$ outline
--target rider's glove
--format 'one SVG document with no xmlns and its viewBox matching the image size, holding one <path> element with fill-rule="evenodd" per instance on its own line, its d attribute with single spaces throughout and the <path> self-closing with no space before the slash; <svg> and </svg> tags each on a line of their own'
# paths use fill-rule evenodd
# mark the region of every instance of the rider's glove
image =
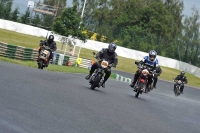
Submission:
<svg viewBox="0 0 200 133">
<path fill-rule="evenodd" d="M 99 62 L 102 62 L 104 60 L 102 59 L 98 59 Z"/>
<path fill-rule="evenodd" d="M 108 67 L 109 70 L 113 65 L 114 64 L 109 64 Z"/>
<path fill-rule="evenodd" d="M 141 64 L 138 64 L 138 68 L 141 69 L 143 68 Z"/>
</svg>

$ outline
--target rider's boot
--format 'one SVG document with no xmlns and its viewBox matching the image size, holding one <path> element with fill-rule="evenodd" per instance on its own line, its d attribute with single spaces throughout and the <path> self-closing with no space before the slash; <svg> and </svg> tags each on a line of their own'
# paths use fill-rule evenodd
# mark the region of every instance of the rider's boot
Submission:
<svg viewBox="0 0 200 133">
<path fill-rule="evenodd" d="M 105 81 L 104 83 L 103 81 L 101 86 L 104 88 L 105 88 Z"/>
<path fill-rule="evenodd" d="M 183 93 L 183 89 L 181 87 L 180 92 L 182 95 Z"/>
<path fill-rule="evenodd" d="M 133 87 L 134 87 L 136 82 L 138 78 L 137 79 L 135 75 L 133 81 L 130 85 L 130 87 L 134 88 Z M 136 89 L 134 89 L 134 90 L 135 90 Z"/>
<path fill-rule="evenodd" d="M 154 83 L 153 88 L 157 89 L 156 88 L 156 85 Z"/>
<path fill-rule="evenodd" d="M 88 75 L 84 78 L 87 80 L 89 80 L 92 74 L 90 72 L 89 75 Z"/>
<path fill-rule="evenodd" d="M 129 86 L 133 88 L 134 87 L 137 80 L 134 76 L 134 80 L 133 81 Z"/>
<path fill-rule="evenodd" d="M 148 83 L 146 86 L 146 92 L 145 90 L 146 94 L 148 92 L 150 92 L 151 86 L 152 85 Z"/>
<path fill-rule="evenodd" d="M 132 86 L 132 89 L 135 85 L 135 83 L 133 81 L 130 85 L 131 88 Z"/>
<path fill-rule="evenodd" d="M 101 85 L 104 89 L 105 88 L 105 84 L 109 77 L 107 77 L 105 76 L 103 81 Z"/>
</svg>

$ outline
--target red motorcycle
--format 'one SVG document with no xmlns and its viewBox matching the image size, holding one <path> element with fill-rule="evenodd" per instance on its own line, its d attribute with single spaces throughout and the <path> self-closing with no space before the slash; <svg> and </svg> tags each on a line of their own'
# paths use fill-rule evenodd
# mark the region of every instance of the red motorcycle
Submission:
<svg viewBox="0 0 200 133">
<path fill-rule="evenodd" d="M 48 66 L 50 53 L 50 48 L 47 46 L 41 46 L 40 48 L 41 50 L 39 54 L 38 61 L 37 59 L 38 65 L 38 69 L 42 69 Z"/>
<path fill-rule="evenodd" d="M 142 72 L 141 73 L 134 87 L 135 92 L 136 91 L 135 95 L 136 99 L 139 95 L 139 94 L 151 92 L 149 91 L 152 89 L 152 85 L 148 87 L 146 87 L 147 85 L 148 79 L 148 75 L 152 74 L 153 76 L 152 68 L 146 65 L 142 66 L 139 67 L 139 66 L 137 67 L 140 69 L 138 70 Z M 135 63 L 137 66 L 138 64 L 138 62 L 135 62 Z"/>
</svg>

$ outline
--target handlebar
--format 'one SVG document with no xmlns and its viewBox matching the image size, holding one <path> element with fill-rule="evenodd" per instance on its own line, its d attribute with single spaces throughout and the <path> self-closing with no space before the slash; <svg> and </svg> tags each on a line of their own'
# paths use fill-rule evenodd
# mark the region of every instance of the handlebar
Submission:
<svg viewBox="0 0 200 133">
<path fill-rule="evenodd" d="M 50 46 L 48 46 L 42 45 L 44 46 L 40 46 L 43 48 L 47 50 L 48 50 L 52 51 L 53 50 L 48 47 Z"/>
<path fill-rule="evenodd" d="M 182 82 L 181 80 L 177 80 L 173 79 L 173 83 L 174 82 L 178 83 L 178 81 L 181 81 L 180 85 L 181 84 L 185 84 L 185 82 Z"/>
</svg>

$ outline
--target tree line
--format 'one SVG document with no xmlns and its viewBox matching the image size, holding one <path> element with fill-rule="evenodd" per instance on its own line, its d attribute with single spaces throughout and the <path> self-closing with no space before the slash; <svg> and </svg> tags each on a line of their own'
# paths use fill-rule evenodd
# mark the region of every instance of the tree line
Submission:
<svg viewBox="0 0 200 133">
<path fill-rule="evenodd" d="M 39 22 L 44 25 L 47 20 L 49 24 L 44 26 L 49 27 L 60 34 L 65 36 L 72 35 L 83 40 L 90 39 L 108 43 L 113 41 L 117 43 L 117 45 L 128 48 L 148 52 L 152 49 L 156 50 L 159 55 L 183 61 L 200 67 L 200 58 L 198 58 L 200 54 L 200 35 L 199 28 L 200 24 L 199 17 L 200 17 L 198 9 L 193 6 L 191 16 L 184 16 L 183 14 L 184 4 L 182 0 L 87 0 L 87 1 L 83 18 L 80 18 L 83 7 L 84 0 L 73 0 L 73 7 L 66 7 L 66 0 L 60 0 L 59 11 L 57 17 L 55 18 L 45 20 L 45 17 L 35 15 L 32 21 L 35 24 Z M 12 5 L 12 0 L 0 0 L 5 2 L 3 9 L 0 1 L 0 17 L 14 21 L 24 22 L 22 18 L 27 15 L 26 13 L 18 17 L 14 17 L 18 10 L 11 11 L 10 5 Z M 44 3 L 54 6 L 59 0 L 44 0 Z"/>
<path fill-rule="evenodd" d="M 32 12 L 32 9 L 27 7 L 26 11 L 24 13 L 20 13 L 20 7 L 18 6 L 13 10 L 12 11 L 13 0 L 0 0 L 0 18 L 3 19 L 9 20 L 25 24 L 28 24 L 36 26 L 41 27 L 48 29 L 52 26 L 55 16 L 49 15 L 42 14 L 38 13 Z M 59 16 L 66 6 L 66 0 L 43 0 L 43 4 L 49 5 L 51 6 L 58 7 L 57 15 L 56 16 Z M 40 0 L 39 1 L 37 4 L 39 4 L 41 3 Z"/>
</svg>

